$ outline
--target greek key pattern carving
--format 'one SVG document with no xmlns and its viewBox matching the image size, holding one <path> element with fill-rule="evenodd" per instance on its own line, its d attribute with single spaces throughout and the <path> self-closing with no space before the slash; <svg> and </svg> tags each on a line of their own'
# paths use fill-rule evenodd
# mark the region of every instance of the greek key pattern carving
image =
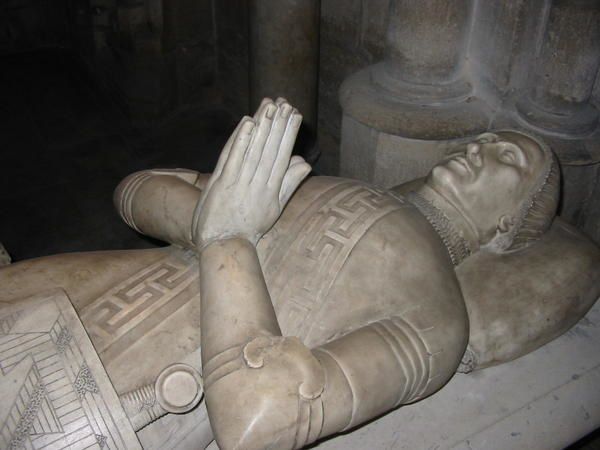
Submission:
<svg viewBox="0 0 600 450">
<path fill-rule="evenodd" d="M 280 276 L 275 275 L 275 280 L 270 285 L 279 319 L 286 334 L 298 336 L 302 339 L 306 338 L 331 287 L 352 249 L 371 226 L 377 221 L 389 213 L 402 207 L 403 201 L 373 187 L 355 183 L 346 183 L 334 187 L 316 209 L 308 209 L 297 221 L 302 227 L 295 232 L 296 240 L 286 249 L 281 249 L 288 254 L 278 257 L 283 266 L 278 269 Z M 287 252 L 294 252 L 293 257 Z"/>
<path fill-rule="evenodd" d="M 136 449 L 140 447 L 126 419 L 110 383 L 66 295 L 53 293 L 28 299 L 16 304 L 24 307 L 17 316 L 0 308 L 0 320 L 12 317 L 11 329 L 6 332 L 0 332 L 0 390 L 2 397 L 0 404 L 0 449 Z M 16 308 L 12 304 L 8 309 Z"/>
<path fill-rule="evenodd" d="M 194 282 L 198 283 L 198 271 L 196 266 L 188 264 L 173 257 L 162 260 L 142 270 L 105 293 L 82 311 L 81 318 L 92 338 L 99 353 L 106 349 L 126 333 L 133 329 L 160 308 L 174 299 Z"/>
</svg>

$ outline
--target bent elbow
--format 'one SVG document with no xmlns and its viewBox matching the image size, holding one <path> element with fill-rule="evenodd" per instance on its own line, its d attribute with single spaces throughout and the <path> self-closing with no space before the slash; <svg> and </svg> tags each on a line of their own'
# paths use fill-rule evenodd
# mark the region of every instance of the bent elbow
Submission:
<svg viewBox="0 0 600 450">
<path fill-rule="evenodd" d="M 294 412 L 288 406 L 294 405 L 282 405 L 280 393 L 275 391 L 267 392 L 257 391 L 245 377 L 228 376 L 229 380 L 225 380 L 214 385 L 206 394 L 207 406 L 211 423 L 219 448 L 223 450 L 257 450 L 267 448 L 294 448 L 293 441 L 295 417 Z"/>
<path fill-rule="evenodd" d="M 241 349 L 242 356 L 237 361 L 239 367 L 216 379 L 209 374 L 207 378 L 206 399 L 210 421 L 219 447 L 224 450 L 255 450 L 267 448 L 290 449 L 302 447 L 308 443 L 309 439 L 302 430 L 310 430 L 310 414 L 305 414 L 303 403 L 307 404 L 320 396 L 324 383 L 322 368 L 312 353 L 295 338 L 257 338 Z"/>
</svg>

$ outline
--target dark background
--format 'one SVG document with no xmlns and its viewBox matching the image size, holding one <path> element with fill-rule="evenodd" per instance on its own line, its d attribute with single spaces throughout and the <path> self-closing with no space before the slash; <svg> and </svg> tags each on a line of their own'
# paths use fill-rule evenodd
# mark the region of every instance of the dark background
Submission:
<svg viewBox="0 0 600 450">
<path fill-rule="evenodd" d="M 121 179 L 135 170 L 158 167 L 181 167 L 210 172 L 224 142 L 243 114 L 250 114 L 248 80 L 248 5 L 246 0 L 171 0 L 164 2 L 153 0 L 9 0 L 0 3 L 0 164 L 2 171 L 0 190 L 0 241 L 15 261 L 57 253 L 101 249 L 140 248 L 158 244 L 135 234 L 121 222 L 112 206 L 112 191 Z M 341 112 L 337 97 L 338 86 L 346 76 L 383 57 L 385 16 L 389 0 L 348 1 L 322 1 L 319 91 L 318 173 L 338 174 Z"/>
</svg>

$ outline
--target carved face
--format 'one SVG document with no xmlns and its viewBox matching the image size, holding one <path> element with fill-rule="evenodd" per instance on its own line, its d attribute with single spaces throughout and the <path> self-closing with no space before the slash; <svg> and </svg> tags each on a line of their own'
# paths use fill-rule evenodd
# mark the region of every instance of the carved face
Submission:
<svg viewBox="0 0 600 450">
<path fill-rule="evenodd" d="M 481 243 L 485 244 L 495 236 L 497 231 L 506 232 L 513 226 L 524 200 L 528 198 L 543 170 L 545 154 L 536 142 L 526 136 L 516 132 L 507 131 L 495 134 L 487 133 L 468 145 L 466 153 L 450 158 L 432 169 L 426 183 L 457 208 L 465 218 L 479 233 Z"/>
</svg>

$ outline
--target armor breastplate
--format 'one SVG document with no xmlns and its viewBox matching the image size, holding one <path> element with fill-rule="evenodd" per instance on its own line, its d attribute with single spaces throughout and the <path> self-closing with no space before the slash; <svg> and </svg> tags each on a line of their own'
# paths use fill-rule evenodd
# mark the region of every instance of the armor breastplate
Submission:
<svg viewBox="0 0 600 450">
<path fill-rule="evenodd" d="M 451 262 L 444 246 L 429 224 L 415 208 L 401 197 L 397 197 L 363 183 L 338 178 L 317 177 L 308 180 L 295 195 L 277 223 L 261 241 L 258 248 L 266 280 L 283 333 L 299 337 L 309 346 L 318 345 L 369 323 L 421 307 L 437 296 L 445 295 L 450 298 L 435 301 L 442 304 L 462 302 Z M 410 270 L 411 259 L 420 261 L 420 271 Z M 441 286 L 451 287 L 443 292 L 437 292 Z M 412 255 L 416 247 L 424 254 Z"/>
<path fill-rule="evenodd" d="M 314 177 L 306 181 L 295 194 L 276 224 L 259 243 L 258 251 L 268 288 L 284 335 L 299 337 L 309 347 L 317 346 L 375 321 L 395 316 L 408 318 L 420 328 L 426 329 L 433 314 L 445 314 L 449 309 L 464 308 L 461 294 L 449 256 L 443 244 L 425 218 L 409 202 L 363 183 L 338 178 Z M 118 392 L 122 393 L 153 380 L 164 367 L 185 357 L 200 346 L 200 305 L 197 261 L 193 253 L 173 248 L 161 251 L 163 256 L 124 278 L 115 272 L 104 293 L 79 310 L 80 316 Z M 120 256 L 106 254 L 105 268 Z M 133 372 L 140 376 L 134 379 L 128 375 Z"/>
<path fill-rule="evenodd" d="M 276 224 L 259 243 L 258 251 L 267 285 L 284 335 L 297 336 L 309 346 L 316 346 L 374 321 L 407 313 L 417 315 L 433 304 L 437 311 L 463 302 L 451 262 L 444 246 L 426 220 L 412 205 L 402 199 L 362 183 L 338 178 L 316 177 L 307 181 L 297 192 Z M 197 340 L 199 321 L 193 311 L 199 304 L 199 287 L 197 263 L 190 253 L 173 249 L 169 255 L 117 284 L 81 311 L 81 317 L 111 375 L 112 370 L 130 370 L 130 346 L 134 341 L 139 350 L 142 343 L 158 349 L 162 344 L 161 330 L 177 335 L 179 340 Z M 188 311 L 176 318 L 170 316 L 182 308 Z M 168 362 L 156 361 L 157 371 Z"/>
</svg>

